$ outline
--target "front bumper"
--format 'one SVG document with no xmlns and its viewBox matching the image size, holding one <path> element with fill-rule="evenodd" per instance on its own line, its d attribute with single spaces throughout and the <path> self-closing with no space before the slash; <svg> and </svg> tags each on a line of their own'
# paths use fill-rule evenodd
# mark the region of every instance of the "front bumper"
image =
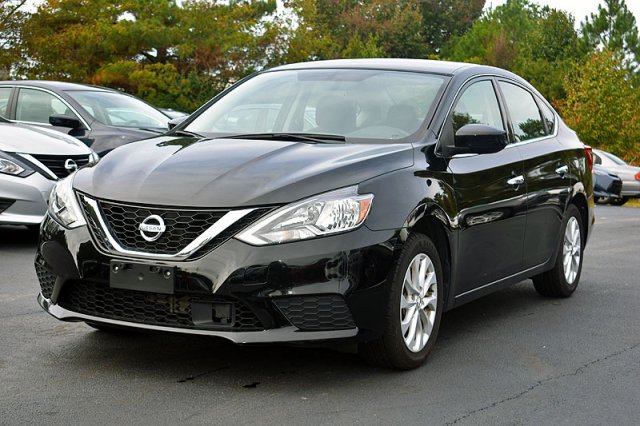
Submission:
<svg viewBox="0 0 640 426">
<path fill-rule="evenodd" d="M 66 321 L 82 321 L 150 330 L 221 337 L 239 343 L 288 342 L 336 339 L 358 337 L 366 340 L 377 337 L 382 330 L 385 306 L 388 299 L 387 277 L 400 245 L 396 231 L 372 231 L 364 227 L 349 233 L 313 240 L 272 246 L 254 247 L 234 239 L 228 240 L 204 256 L 192 261 L 170 261 L 131 259 L 101 252 L 96 248 L 86 227 L 67 231 L 46 215 L 36 256 L 36 267 L 42 290 L 37 299 L 43 309 L 56 318 Z M 151 264 L 175 269 L 176 282 L 172 294 L 157 294 L 152 292 L 116 289 L 110 287 L 109 270 L 111 260 Z M 222 306 L 234 313 L 222 322 L 218 321 L 217 309 Z"/>
<path fill-rule="evenodd" d="M 25 178 L 0 174 L 0 212 L 0 224 L 35 225 L 41 223 L 44 217 L 47 209 L 47 201 L 50 193 L 56 181 L 45 178 L 37 172 Z"/>
</svg>

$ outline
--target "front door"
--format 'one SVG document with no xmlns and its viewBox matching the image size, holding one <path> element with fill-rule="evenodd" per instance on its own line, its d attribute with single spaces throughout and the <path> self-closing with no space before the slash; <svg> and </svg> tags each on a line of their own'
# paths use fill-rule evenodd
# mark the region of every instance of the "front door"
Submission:
<svg viewBox="0 0 640 426">
<path fill-rule="evenodd" d="M 454 296 L 458 296 L 516 273 L 522 269 L 523 242 L 526 223 L 526 189 L 523 183 L 523 162 L 517 147 L 509 146 L 500 152 L 489 154 L 467 155 L 456 155 L 449 161 L 449 170 L 452 174 L 457 195 L 459 233 L 456 260 L 458 264 L 454 269 L 458 272 L 455 282 Z M 451 126 L 448 132 L 443 130 L 443 135 L 450 134 L 452 138 L 456 130 L 466 124 L 484 124 L 506 131 L 506 120 L 498 102 L 493 79 L 470 82 L 462 91 L 445 126 Z"/>
</svg>

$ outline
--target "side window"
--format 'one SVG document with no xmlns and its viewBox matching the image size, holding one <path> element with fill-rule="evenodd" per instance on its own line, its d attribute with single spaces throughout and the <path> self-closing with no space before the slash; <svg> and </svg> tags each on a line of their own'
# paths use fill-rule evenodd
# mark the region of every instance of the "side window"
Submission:
<svg viewBox="0 0 640 426">
<path fill-rule="evenodd" d="M 78 118 L 60 99 L 50 93 L 35 89 L 20 88 L 18 95 L 16 110 L 16 120 L 37 123 L 49 123 L 49 116 L 53 114 L 63 114 Z"/>
<path fill-rule="evenodd" d="M 452 120 L 454 129 L 454 133 L 463 126 L 467 124 L 484 124 L 504 131 L 503 119 L 501 115 L 497 98 L 491 81 L 480 81 L 466 88 L 456 104 L 452 114 Z"/>
<path fill-rule="evenodd" d="M 6 117 L 7 114 L 8 104 L 12 88 L 8 87 L 2 87 L 4 88 L 0 88 L 0 116 L 5 117 Z"/>
<path fill-rule="evenodd" d="M 512 121 L 514 135 L 518 141 L 524 141 L 545 136 L 546 133 L 538 107 L 531 93 L 520 87 L 510 83 L 500 82 L 500 87 L 503 93 L 508 111 Z"/>
<path fill-rule="evenodd" d="M 540 109 L 541 113 L 546 125 L 547 134 L 555 134 L 555 126 L 556 124 L 555 115 L 551 109 L 543 102 L 539 100 L 538 103 L 540 105 Z"/>
</svg>

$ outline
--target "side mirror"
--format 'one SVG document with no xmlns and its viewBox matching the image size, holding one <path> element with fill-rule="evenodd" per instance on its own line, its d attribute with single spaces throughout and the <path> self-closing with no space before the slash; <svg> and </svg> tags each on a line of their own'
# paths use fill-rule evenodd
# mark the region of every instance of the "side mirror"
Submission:
<svg viewBox="0 0 640 426">
<path fill-rule="evenodd" d="M 54 114 L 49 117 L 49 123 L 54 126 L 75 129 L 82 128 L 82 124 L 78 118 L 62 114 Z"/>
<path fill-rule="evenodd" d="M 174 118 L 168 121 L 168 129 L 170 130 L 174 128 L 178 125 L 180 124 L 188 118 L 190 116 L 183 116 L 175 118 Z"/>
<path fill-rule="evenodd" d="M 499 152 L 506 147 L 508 143 L 507 134 L 505 131 L 490 126 L 479 124 L 468 124 L 461 127 L 455 134 L 455 147 L 453 151 L 454 154 L 462 154 L 467 153 L 482 154 Z"/>
</svg>

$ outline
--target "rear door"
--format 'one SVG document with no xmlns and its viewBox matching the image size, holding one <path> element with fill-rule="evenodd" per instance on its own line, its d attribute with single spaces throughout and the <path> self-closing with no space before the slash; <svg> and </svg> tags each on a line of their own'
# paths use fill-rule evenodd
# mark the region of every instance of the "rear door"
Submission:
<svg viewBox="0 0 640 426">
<path fill-rule="evenodd" d="M 460 296 L 477 288 L 509 276 L 521 270 L 523 242 L 526 219 L 526 190 L 523 180 L 523 162 L 518 150 L 508 147 L 499 152 L 490 154 L 456 155 L 449 161 L 449 170 L 453 175 L 459 213 L 458 221 L 460 229 L 458 240 L 455 295 Z M 442 135 L 444 143 L 450 143 L 455 131 L 466 124 L 484 124 L 503 130 L 507 129 L 504 111 L 500 108 L 493 78 L 482 78 L 468 83 L 462 90 L 455 103 Z"/>
<path fill-rule="evenodd" d="M 512 81 L 500 80 L 498 84 L 504 100 L 515 140 L 515 145 L 521 153 L 524 163 L 524 172 L 527 194 L 527 221 L 523 251 L 523 270 L 529 269 L 544 263 L 554 255 L 558 240 L 564 212 L 571 194 L 572 180 L 569 171 L 570 155 L 559 142 L 556 136 L 557 121 L 554 113 L 544 101 L 524 87 Z"/>
</svg>

